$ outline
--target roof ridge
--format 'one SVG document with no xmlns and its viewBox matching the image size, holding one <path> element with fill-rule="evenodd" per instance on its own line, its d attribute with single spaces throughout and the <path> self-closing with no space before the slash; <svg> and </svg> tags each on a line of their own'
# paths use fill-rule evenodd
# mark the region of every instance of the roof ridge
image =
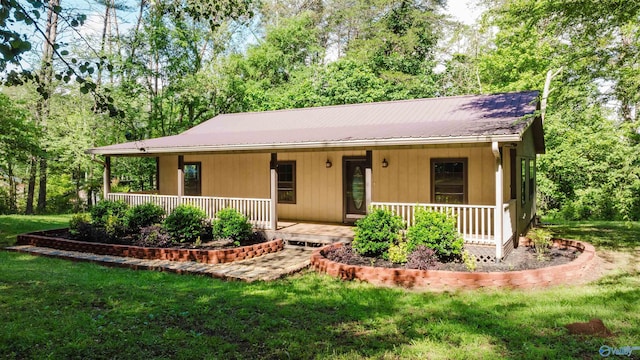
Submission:
<svg viewBox="0 0 640 360">
<path fill-rule="evenodd" d="M 275 113 L 280 112 L 308 111 L 321 108 L 323 109 L 349 107 L 356 107 L 376 105 L 387 104 L 394 104 L 410 102 L 427 101 L 440 101 L 443 99 L 457 99 L 469 97 L 490 97 L 509 94 L 525 94 L 539 92 L 538 90 L 528 90 L 524 91 L 520 91 L 496 93 L 484 94 L 473 94 L 449 96 L 431 97 L 426 98 L 406 99 L 393 100 L 364 103 L 344 104 L 327 105 L 319 106 L 296 108 L 290 108 L 259 111 L 251 111 L 232 113 L 223 113 L 216 116 L 239 116 L 253 114 Z M 203 123 L 207 121 L 206 119 Z"/>
</svg>

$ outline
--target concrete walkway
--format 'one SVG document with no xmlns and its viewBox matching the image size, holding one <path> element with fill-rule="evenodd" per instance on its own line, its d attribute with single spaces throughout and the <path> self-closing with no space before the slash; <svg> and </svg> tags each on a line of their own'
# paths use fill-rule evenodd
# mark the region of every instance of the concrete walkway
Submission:
<svg viewBox="0 0 640 360">
<path fill-rule="evenodd" d="M 58 250 L 49 248 L 25 245 L 4 248 L 7 250 L 37 255 L 98 263 L 102 265 L 161 271 L 166 271 L 184 274 L 196 274 L 225 279 L 246 281 L 250 282 L 258 280 L 269 281 L 300 271 L 310 265 L 310 258 L 312 251 L 308 250 L 288 247 L 281 251 L 246 260 L 222 264 L 205 264 L 194 262 L 184 262 L 160 260 L 147 260 L 134 258 L 103 255 L 71 251 Z"/>
</svg>

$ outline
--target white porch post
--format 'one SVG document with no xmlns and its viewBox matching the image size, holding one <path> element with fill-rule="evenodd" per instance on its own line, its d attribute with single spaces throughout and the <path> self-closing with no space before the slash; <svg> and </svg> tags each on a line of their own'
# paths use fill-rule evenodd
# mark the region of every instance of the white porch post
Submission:
<svg viewBox="0 0 640 360">
<path fill-rule="evenodd" d="M 178 158 L 177 185 L 177 189 L 178 203 L 181 204 L 182 202 L 182 197 L 184 194 L 184 156 L 179 154 Z"/>
<path fill-rule="evenodd" d="M 498 142 L 492 142 L 492 151 L 496 159 L 495 166 L 495 212 L 494 217 L 495 221 L 494 226 L 494 235 L 496 247 L 496 261 L 501 261 L 503 254 L 503 210 L 503 174 L 502 159 Z"/>
<path fill-rule="evenodd" d="M 277 230 L 277 223 L 278 219 L 277 212 L 278 188 L 277 158 L 277 153 L 271 153 L 270 170 L 270 228 L 273 230 Z"/>
<path fill-rule="evenodd" d="M 106 200 L 108 195 L 111 191 L 111 160 L 110 156 L 106 156 L 105 159 L 104 165 L 103 180 L 103 200 Z"/>
<path fill-rule="evenodd" d="M 365 180 L 365 200 L 366 212 L 369 213 L 372 200 L 372 151 L 367 149 L 366 154 Z"/>
</svg>

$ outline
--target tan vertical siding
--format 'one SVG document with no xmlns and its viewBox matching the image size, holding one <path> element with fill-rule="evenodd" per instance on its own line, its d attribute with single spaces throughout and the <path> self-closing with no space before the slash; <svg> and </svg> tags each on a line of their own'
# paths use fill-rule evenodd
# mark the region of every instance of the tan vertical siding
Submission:
<svg viewBox="0 0 640 360">
<path fill-rule="evenodd" d="M 495 201 L 494 157 L 491 151 L 490 145 L 473 147 L 429 147 L 414 149 L 395 149 L 374 151 L 373 168 L 373 201 L 386 202 L 431 203 L 431 159 L 444 158 L 468 158 L 468 203 L 476 205 L 492 205 Z M 390 165 L 386 168 L 382 168 L 381 163 L 385 157 Z"/>
<path fill-rule="evenodd" d="M 236 197 L 251 198 L 269 198 L 269 168 L 270 154 L 217 154 L 213 155 L 185 155 L 185 162 L 201 162 L 202 196 Z M 160 156 L 160 194 L 175 195 L 177 191 L 177 156 Z"/>
<path fill-rule="evenodd" d="M 526 159 L 528 161 L 536 158 L 533 130 L 530 127 L 523 135 L 523 141 L 517 145 L 517 159 L 516 163 L 517 169 L 517 206 L 518 210 L 517 217 L 517 233 L 522 234 L 526 231 L 527 227 L 537 212 L 535 194 L 533 199 L 529 199 L 528 194 L 526 203 L 522 206 L 521 199 L 521 189 L 522 191 L 521 176 L 522 172 L 527 170 L 521 168 L 521 159 Z M 527 187 L 527 193 L 530 191 Z"/>
<path fill-rule="evenodd" d="M 511 180 L 511 169 L 510 152 L 510 148 L 504 147 L 502 150 L 502 155 L 503 177 L 503 197 L 505 204 L 510 200 L 511 192 L 510 188 Z"/>
<path fill-rule="evenodd" d="M 343 212 L 342 185 L 342 160 L 344 156 L 365 156 L 365 151 L 319 151 L 317 152 L 295 152 L 278 154 L 278 160 L 296 161 L 296 204 L 278 204 L 278 213 L 279 219 L 330 222 L 342 222 Z M 332 161 L 332 168 L 326 168 L 326 160 Z"/>
<path fill-rule="evenodd" d="M 173 195 L 177 194 L 177 178 L 178 156 L 159 156 L 159 194 L 164 195 Z"/>
<path fill-rule="evenodd" d="M 474 146 L 447 146 L 404 149 L 373 149 L 373 179 L 373 201 L 386 202 L 431 203 L 431 158 L 468 158 L 468 203 L 475 205 L 494 205 L 495 198 L 494 158 L 489 144 Z M 343 156 L 365 156 L 365 150 L 348 151 L 311 151 L 279 153 L 277 159 L 296 161 L 296 204 L 278 204 L 278 217 L 282 220 L 296 220 L 330 222 L 343 222 Z M 185 155 L 185 162 L 199 161 L 202 165 L 202 196 L 269 198 L 270 185 L 269 174 L 270 153 L 257 154 Z M 160 194 L 175 194 L 177 190 L 177 156 L 160 156 Z M 505 200 L 509 194 L 508 167 L 508 155 L 504 158 L 505 170 Z M 382 162 L 385 157 L 389 165 L 386 169 L 382 167 Z M 332 161 L 332 168 L 326 168 L 326 160 Z"/>
</svg>

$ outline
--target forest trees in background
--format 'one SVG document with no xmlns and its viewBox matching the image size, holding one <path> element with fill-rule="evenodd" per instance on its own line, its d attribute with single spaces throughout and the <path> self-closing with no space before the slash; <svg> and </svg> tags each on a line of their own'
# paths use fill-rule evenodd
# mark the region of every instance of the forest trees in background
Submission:
<svg viewBox="0 0 640 360">
<path fill-rule="evenodd" d="M 44 29 L 46 8 L 62 15 L 66 25 L 59 30 L 63 40 L 55 47 L 46 131 L 33 110 L 44 104 L 42 87 L 27 76 L 23 85 L 1 89 L 7 96 L 0 105 L 17 114 L 0 120 L 17 124 L 18 133 L 2 134 L 2 148 L 20 134 L 46 132 L 2 160 L 3 189 L 11 188 L 6 184 L 8 165 L 19 180 L 30 179 L 29 162 L 46 154 L 47 209 L 39 211 L 61 211 L 79 204 L 80 193 L 99 194 L 101 166 L 84 153 L 85 148 L 179 133 L 220 113 L 226 113 L 454 95 L 542 89 L 548 70 L 554 72 L 545 120 L 547 154 L 539 158 L 538 189 L 542 211 L 572 219 L 640 219 L 640 125 L 638 115 L 640 99 L 639 38 L 640 6 L 631 1 L 479 0 L 487 8 L 481 20 L 471 26 L 458 23 L 444 13 L 445 0 L 314 0 L 254 1 L 100 0 L 86 13 L 54 6 L 43 0 L 32 2 L 26 14 Z M 15 11 L 22 0 L 4 0 L 10 10 L 0 12 L 0 68 L 5 75 L 7 60 L 40 72 L 43 56 L 33 31 L 16 30 L 8 20 L 30 25 L 26 15 Z M 152 184 L 156 166 L 152 158 L 117 158 L 113 165 L 113 176 L 121 178 L 120 190 L 147 190 Z M 1 211 L 25 211 L 26 198 L 6 192 L 5 199 L 14 198 Z M 97 19 L 94 32 L 84 31 L 86 19 Z M 34 192 L 45 187 L 35 183 Z"/>
<path fill-rule="evenodd" d="M 510 1 L 491 1 L 491 10 L 485 14 L 486 25 L 498 27 L 493 46 L 480 57 L 482 84 L 488 92 L 542 88 L 547 71 L 557 72 L 558 76 L 553 79 L 545 121 L 547 154 L 539 158 L 539 197 L 543 211 L 570 219 L 605 219 L 640 220 L 640 124 L 638 110 L 640 103 L 640 24 L 640 3 L 613 0 L 596 2 L 587 0 L 566 2 L 551 1 L 514 0 Z"/>
</svg>

